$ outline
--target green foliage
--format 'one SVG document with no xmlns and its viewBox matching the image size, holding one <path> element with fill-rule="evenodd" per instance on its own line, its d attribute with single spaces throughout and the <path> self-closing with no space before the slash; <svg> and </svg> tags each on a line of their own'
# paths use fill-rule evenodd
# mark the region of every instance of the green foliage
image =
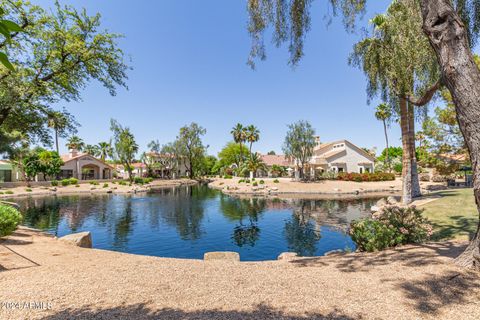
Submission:
<svg viewBox="0 0 480 320">
<path fill-rule="evenodd" d="M 246 164 L 246 168 L 251 172 L 256 172 L 259 170 L 267 170 L 267 168 L 261 157 L 258 153 L 253 153 L 255 154 L 251 154 L 250 159 L 247 160 Z"/>
<path fill-rule="evenodd" d="M 122 180 L 123 181 L 119 181 L 118 184 L 124 186 L 128 185 L 127 184 L 127 182 L 126 182 Z"/>
<path fill-rule="evenodd" d="M 263 184 L 261 185 L 265 184 L 265 181 L 264 180 L 260 180 L 259 183 L 259 184 Z"/>
<path fill-rule="evenodd" d="M 273 177 L 282 177 L 286 175 L 287 173 L 287 167 L 283 166 L 280 166 L 275 164 L 271 166 L 270 172 Z"/>
<path fill-rule="evenodd" d="M 143 185 L 145 182 L 143 178 L 139 177 L 135 177 L 134 179 L 134 183 L 137 184 Z"/>
<path fill-rule="evenodd" d="M 135 155 L 138 151 L 138 146 L 133 135 L 128 127 L 124 127 L 119 124 L 115 119 L 111 119 L 111 124 L 110 128 L 113 134 L 114 158 L 120 162 L 127 170 L 130 182 L 134 181 L 133 180 L 132 169 L 132 164 L 134 160 Z"/>
<path fill-rule="evenodd" d="M 392 173 L 377 172 L 373 173 L 346 173 L 342 172 L 337 175 L 337 179 L 343 181 L 367 182 L 378 181 L 391 181 L 395 180 L 395 175 Z"/>
<path fill-rule="evenodd" d="M 392 159 L 397 158 L 402 159 L 403 154 L 403 150 L 402 147 L 389 147 L 388 150 L 389 155 L 390 159 Z M 381 162 L 385 162 L 386 155 L 387 151 L 387 149 L 385 148 L 377 159 L 377 161 Z"/>
<path fill-rule="evenodd" d="M 56 180 L 52 180 L 51 182 L 51 186 L 55 186 L 53 187 L 58 186 L 58 181 Z"/>
<path fill-rule="evenodd" d="M 288 126 L 288 130 L 285 139 L 283 147 L 284 152 L 286 157 L 296 161 L 301 167 L 301 174 L 303 179 L 304 168 L 305 164 L 310 160 L 313 154 L 314 147 L 316 146 L 315 131 L 311 125 L 308 121 L 299 121 Z"/>
<path fill-rule="evenodd" d="M 23 32 L 23 28 L 16 23 L 12 21 L 3 19 L 3 17 L 5 14 L 5 10 L 0 6 L 0 16 L 2 20 L 0 20 L 0 32 L 4 38 L 2 48 L 6 44 L 11 42 L 13 33 L 13 37 L 20 32 Z M 11 64 L 6 53 L 0 51 L 0 63 L 11 72 L 15 71 L 15 67 Z"/>
<path fill-rule="evenodd" d="M 108 183 L 104 183 L 103 186 L 103 188 L 108 188 L 109 186 L 109 184 Z"/>
<path fill-rule="evenodd" d="M 250 179 L 245 179 L 245 183 L 248 184 L 251 182 Z"/>
<path fill-rule="evenodd" d="M 25 191 L 28 192 L 32 192 L 32 189 L 30 188 L 26 188 Z"/>
<path fill-rule="evenodd" d="M 245 179 L 241 179 L 237 182 L 240 184 L 245 182 Z"/>
<path fill-rule="evenodd" d="M 200 126 L 196 123 L 192 122 L 190 125 L 180 128 L 179 136 L 177 138 L 177 154 L 181 157 L 186 160 L 185 165 L 189 174 L 189 178 L 192 179 L 196 177 L 200 170 L 205 153 L 206 148 L 203 144 L 202 140 L 202 136 L 206 135 L 206 129 Z"/>
<path fill-rule="evenodd" d="M 70 178 L 68 179 L 71 185 L 75 185 L 78 184 L 78 179 L 71 177 L 73 178 Z"/>
<path fill-rule="evenodd" d="M 273 182 L 274 183 L 279 183 L 279 180 L 278 179 L 274 179 Z"/>
<path fill-rule="evenodd" d="M 14 194 L 14 192 L 10 190 L 8 190 L 4 192 L 6 193 L 4 194 L 11 194 L 9 195 Z"/>
<path fill-rule="evenodd" d="M 384 249 L 390 247 L 412 243 L 420 243 L 428 239 L 432 234 L 432 227 L 422 215 L 422 211 L 413 206 L 408 207 L 390 206 L 386 206 L 372 215 L 372 218 L 368 218 L 352 222 L 350 228 L 350 234 L 361 251 L 375 251 Z"/>
<path fill-rule="evenodd" d="M 10 206 L 0 204 L 0 237 L 8 236 L 13 233 L 22 220 L 22 216 L 18 210 Z"/>
<path fill-rule="evenodd" d="M 257 184 L 259 183 L 255 182 L 251 185 L 255 187 L 259 185 Z"/>
<path fill-rule="evenodd" d="M 218 155 L 219 161 L 215 164 L 215 168 L 219 170 L 223 168 L 227 168 L 234 164 L 238 169 L 244 160 L 244 155 L 248 155 L 248 149 L 245 145 L 232 142 L 228 142 L 227 145 L 222 148 Z"/>
<path fill-rule="evenodd" d="M 99 182 L 97 181 L 91 181 L 90 184 L 94 186 L 98 186 L 99 184 Z"/>
<path fill-rule="evenodd" d="M 78 188 L 81 186 L 78 184 L 76 184 L 75 187 Z"/>
<path fill-rule="evenodd" d="M 63 179 L 62 181 L 61 179 L 61 184 L 62 186 L 66 186 L 70 185 L 70 179 Z"/>
<path fill-rule="evenodd" d="M 230 179 L 234 178 L 230 175 L 224 175 L 224 177 L 222 178 L 226 179 Z"/>
<path fill-rule="evenodd" d="M 72 135 L 68 140 L 66 146 L 69 149 L 75 149 L 79 151 L 83 151 L 85 148 L 85 144 L 83 140 L 79 137 L 75 135 Z"/>
</svg>

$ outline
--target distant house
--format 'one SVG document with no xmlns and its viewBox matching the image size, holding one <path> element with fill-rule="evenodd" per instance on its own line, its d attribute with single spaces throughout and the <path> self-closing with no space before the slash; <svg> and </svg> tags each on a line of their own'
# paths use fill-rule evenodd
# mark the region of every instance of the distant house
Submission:
<svg viewBox="0 0 480 320">
<path fill-rule="evenodd" d="M 79 153 L 76 149 L 71 149 L 68 154 L 60 156 L 64 162 L 64 164 L 61 168 L 61 172 L 57 178 L 61 179 L 74 177 L 80 180 L 90 180 L 111 179 L 113 176 L 113 166 L 86 153 Z"/>
<path fill-rule="evenodd" d="M 4 160 L 0 160 L 0 183 L 16 181 L 16 173 L 13 167 L 9 161 Z"/>
<path fill-rule="evenodd" d="M 144 177 L 147 173 L 147 168 L 145 164 L 143 163 L 138 162 L 136 163 L 132 163 L 132 176 L 135 177 Z M 126 170 L 125 169 L 124 165 L 119 164 L 115 164 L 114 166 L 115 170 L 115 176 L 124 179 L 128 179 L 128 171 Z"/>
<path fill-rule="evenodd" d="M 273 176 L 272 173 L 272 168 L 275 166 L 283 167 L 286 168 L 287 174 L 289 174 L 294 171 L 294 164 L 284 155 L 261 155 L 261 158 L 267 168 L 267 172 L 263 171 L 257 173 L 258 176 L 269 176 L 269 177 Z"/>
<path fill-rule="evenodd" d="M 317 137 L 317 144 L 314 149 L 314 153 L 308 165 L 311 173 L 332 171 L 333 172 L 353 172 L 358 173 L 373 172 L 375 168 L 375 158 L 367 152 L 347 140 L 342 140 L 326 143 L 321 143 L 319 137 Z"/>
<path fill-rule="evenodd" d="M 173 179 L 185 176 L 188 176 L 187 163 L 187 159 L 178 159 L 177 162 L 173 163 L 174 155 L 167 154 L 161 153 L 150 152 L 145 154 L 153 159 L 155 164 L 153 170 L 156 176 L 163 178 L 173 178 Z"/>
</svg>

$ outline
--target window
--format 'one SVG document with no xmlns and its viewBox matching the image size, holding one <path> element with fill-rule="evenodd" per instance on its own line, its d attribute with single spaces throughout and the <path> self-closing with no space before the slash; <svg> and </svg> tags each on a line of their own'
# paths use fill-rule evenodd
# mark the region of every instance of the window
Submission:
<svg viewBox="0 0 480 320">
<path fill-rule="evenodd" d="M 343 168 L 338 168 L 338 172 L 344 172 Z"/>
<path fill-rule="evenodd" d="M 359 173 L 363 173 L 363 167 L 360 167 L 359 169 Z"/>
<path fill-rule="evenodd" d="M 0 170 L 0 182 L 12 182 L 12 170 Z"/>
<path fill-rule="evenodd" d="M 366 167 L 368 168 L 365 168 L 366 173 L 370 173 L 370 168 Z"/>
<path fill-rule="evenodd" d="M 62 179 L 70 178 L 73 177 L 73 170 L 61 170 L 59 178 L 60 177 Z"/>
</svg>

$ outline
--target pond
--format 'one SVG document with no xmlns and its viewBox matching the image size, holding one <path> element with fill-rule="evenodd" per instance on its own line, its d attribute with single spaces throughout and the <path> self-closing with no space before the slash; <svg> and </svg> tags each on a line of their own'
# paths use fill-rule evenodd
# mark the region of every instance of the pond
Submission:
<svg viewBox="0 0 480 320">
<path fill-rule="evenodd" d="M 332 250 L 355 250 L 355 245 L 347 233 L 347 227 L 352 220 L 368 215 L 370 207 L 375 204 L 377 199 L 329 200 L 246 198 L 238 198 L 226 195 L 205 186 L 182 186 L 182 187 L 162 189 L 153 193 L 137 195 L 85 195 L 34 197 L 14 200 L 19 203 L 24 214 L 24 225 L 43 230 L 60 237 L 67 234 L 84 231 L 91 231 L 94 248 L 146 255 L 181 258 L 203 258 L 203 253 L 211 251 L 238 251 L 242 261 L 273 260 L 281 253 L 286 251 L 295 252 L 302 256 L 318 256 Z"/>
</svg>

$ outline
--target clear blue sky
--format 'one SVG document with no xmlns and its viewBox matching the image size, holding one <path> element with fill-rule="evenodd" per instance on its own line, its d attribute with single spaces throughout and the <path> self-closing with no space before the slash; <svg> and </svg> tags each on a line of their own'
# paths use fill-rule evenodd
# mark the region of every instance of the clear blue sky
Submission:
<svg viewBox="0 0 480 320">
<path fill-rule="evenodd" d="M 305 56 L 298 67 L 294 69 L 287 65 L 288 56 L 287 47 L 276 49 L 269 45 L 267 61 L 257 63 L 257 70 L 252 71 L 246 64 L 251 41 L 246 30 L 247 17 L 245 0 L 149 0 L 136 1 L 116 0 L 62 0 L 79 8 L 84 6 L 92 14 L 98 12 L 102 14 L 104 28 L 124 34 L 125 38 L 120 41 L 121 48 L 131 57 L 133 70 L 129 72 L 128 91 L 120 88 L 117 96 L 113 97 L 98 83 L 92 82 L 83 93 L 83 101 L 58 104 L 66 107 L 82 125 L 78 134 L 89 144 L 110 139 L 109 120 L 113 117 L 132 129 L 143 151 L 150 140 L 157 139 L 162 143 L 172 141 L 182 125 L 195 121 L 208 130 L 204 139 L 210 154 L 216 154 L 227 141 L 231 140 L 230 130 L 238 122 L 257 125 L 261 132 L 261 140 L 253 148 L 261 152 L 272 150 L 280 153 L 287 125 L 301 119 L 310 120 L 323 142 L 345 138 L 362 147 L 378 147 L 379 151 L 385 145 L 382 124 L 374 118 L 375 101 L 369 106 L 366 102 L 366 81 L 362 72 L 348 65 L 347 59 L 360 34 L 346 34 L 339 18 L 334 18 L 333 23 L 327 27 L 324 16 L 328 7 L 324 0 L 314 2 L 312 28 L 306 39 Z M 370 17 L 385 10 L 390 1 L 369 1 L 368 12 L 361 24 L 365 26 Z M 390 140 L 395 145 L 400 145 L 398 124 L 393 124 L 390 130 Z M 46 7 L 52 5 L 52 0 L 33 0 L 32 2 Z M 63 152 L 65 142 L 61 141 Z"/>
</svg>

